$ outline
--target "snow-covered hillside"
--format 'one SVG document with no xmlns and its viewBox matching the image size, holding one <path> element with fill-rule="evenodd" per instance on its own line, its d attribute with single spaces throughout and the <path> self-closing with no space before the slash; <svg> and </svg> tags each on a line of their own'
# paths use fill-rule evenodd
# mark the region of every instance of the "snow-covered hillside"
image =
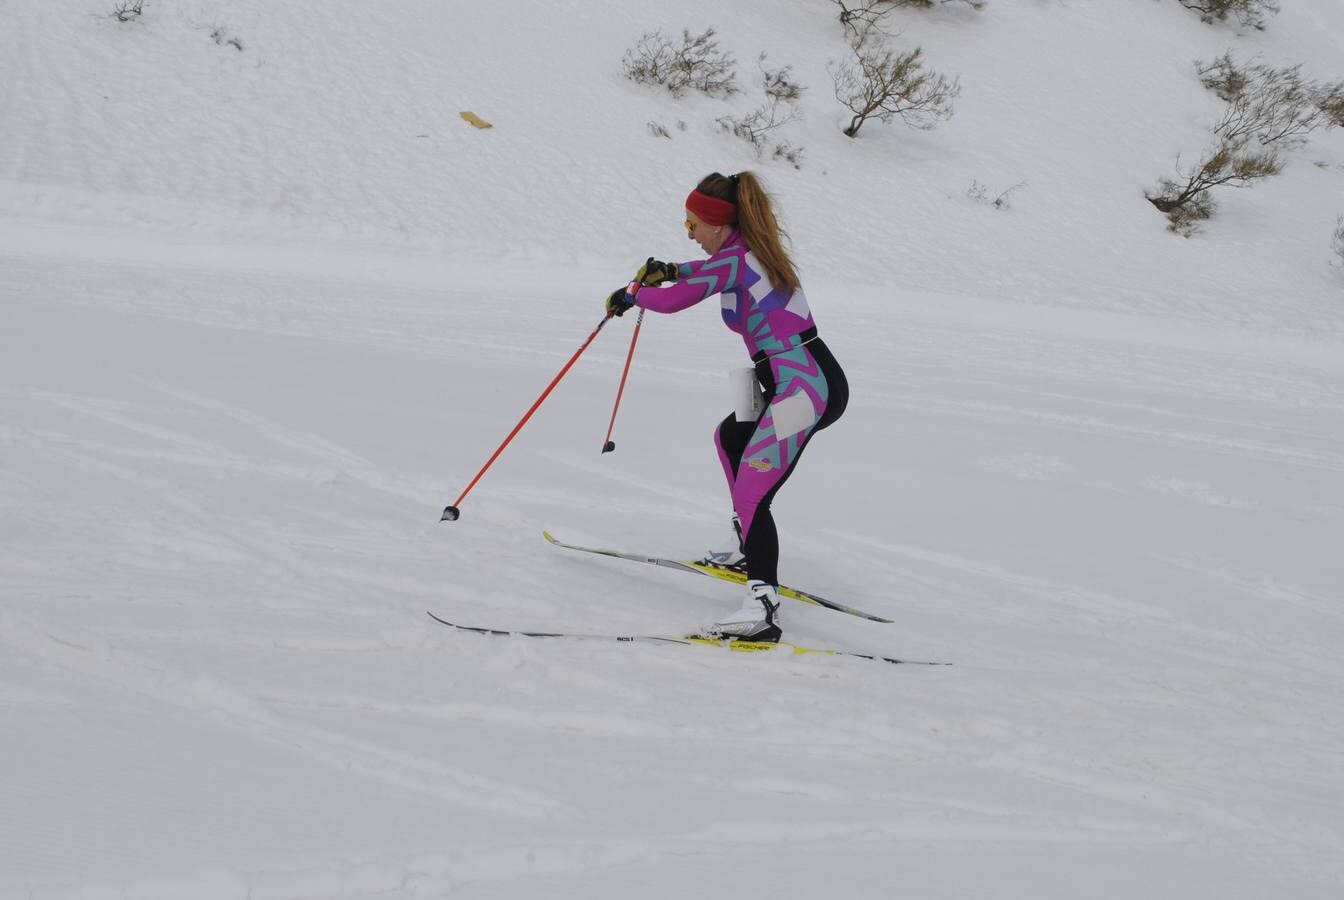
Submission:
<svg viewBox="0 0 1344 900">
<path fill-rule="evenodd" d="M 1330 231 L 1344 210 L 1344 133 L 1317 133 L 1278 179 L 1219 195 L 1221 210 L 1193 240 L 1173 236 L 1142 193 L 1202 149 L 1219 107 L 1192 67 L 1227 51 L 1344 79 L 1344 7 L 1335 0 L 1288 0 L 1263 33 L 1204 24 L 1173 0 L 1004 0 L 894 13 L 890 23 L 963 87 L 954 119 L 929 133 L 872 124 L 849 140 L 826 66 L 846 51 L 834 4 L 822 0 L 322 3 L 148 0 L 138 22 L 108 18 L 116 0 L 9 0 L 0 58 L 0 898 L 718 897 L 1333 898 L 1344 894 L 1344 564 L 1344 273 L 1330 266 Z M 618 634 L 683 634 L 736 604 L 736 591 L 705 579 L 554 550 L 540 535 L 687 556 L 721 541 L 729 509 L 709 436 L 729 405 L 725 374 L 743 355 L 711 306 L 646 320 L 616 428 L 617 453 L 600 454 L 632 319 L 611 323 L 466 501 L 459 523 L 436 520 L 600 319 L 602 297 L 648 255 L 692 259 L 680 203 L 700 175 L 752 167 L 776 192 L 822 332 L 850 375 L 851 410 L 820 438 L 777 502 L 784 580 L 895 619 L 887 626 L 793 603 L 785 634 L 801 644 L 955 663 L 935 668 L 685 648 L 459 635 L 425 619 L 427 609 L 473 625 Z M 620 77 L 621 56 L 646 31 L 714 28 L 742 65 L 743 97 L 674 99 Z M 714 120 L 758 103 L 750 78 L 761 51 L 809 87 L 788 139 L 805 150 L 802 167 L 759 161 Z M 967 196 L 1018 186 L 1005 210 Z M 494 123 L 482 132 L 458 118 L 467 109 Z"/>
</svg>

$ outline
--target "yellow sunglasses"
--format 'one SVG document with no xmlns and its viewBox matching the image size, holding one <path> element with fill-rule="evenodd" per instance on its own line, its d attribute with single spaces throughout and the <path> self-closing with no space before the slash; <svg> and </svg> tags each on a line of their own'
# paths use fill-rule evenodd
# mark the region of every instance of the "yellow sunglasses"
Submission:
<svg viewBox="0 0 1344 900">
<path fill-rule="evenodd" d="M 693 232 L 695 227 L 700 223 L 692 219 L 688 218 L 685 221 L 685 226 L 688 232 L 688 233 Z"/>
</svg>

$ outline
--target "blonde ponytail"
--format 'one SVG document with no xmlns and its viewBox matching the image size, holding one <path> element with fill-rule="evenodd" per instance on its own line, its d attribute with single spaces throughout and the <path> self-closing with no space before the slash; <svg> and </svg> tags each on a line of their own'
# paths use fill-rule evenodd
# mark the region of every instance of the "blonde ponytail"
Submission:
<svg viewBox="0 0 1344 900">
<path fill-rule="evenodd" d="M 779 226 L 770 197 L 760 179 L 748 170 L 734 176 L 724 176 L 716 172 L 702 180 L 696 189 L 702 193 L 735 203 L 738 208 L 738 227 L 750 249 L 760 262 L 773 289 L 799 289 L 801 282 L 784 244 L 787 235 Z"/>
</svg>

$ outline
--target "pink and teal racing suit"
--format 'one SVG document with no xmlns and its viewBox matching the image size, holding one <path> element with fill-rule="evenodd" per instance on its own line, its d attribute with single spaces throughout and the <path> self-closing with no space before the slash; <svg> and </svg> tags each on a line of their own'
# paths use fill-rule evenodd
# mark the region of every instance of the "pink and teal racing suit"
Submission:
<svg viewBox="0 0 1344 900">
<path fill-rule="evenodd" d="M 813 434 L 839 419 L 848 401 L 848 386 L 843 371 L 820 338 L 802 289 L 773 289 L 763 267 L 735 229 L 711 258 L 679 264 L 679 281 L 664 287 L 642 287 L 632 299 L 636 305 L 658 313 L 676 313 L 719 293 L 724 324 L 743 338 L 766 402 L 760 416 L 755 422 L 739 422 L 733 413 L 720 423 L 714 436 L 740 526 L 748 577 L 778 585 L 778 535 L 769 505 L 792 471 Z"/>
</svg>

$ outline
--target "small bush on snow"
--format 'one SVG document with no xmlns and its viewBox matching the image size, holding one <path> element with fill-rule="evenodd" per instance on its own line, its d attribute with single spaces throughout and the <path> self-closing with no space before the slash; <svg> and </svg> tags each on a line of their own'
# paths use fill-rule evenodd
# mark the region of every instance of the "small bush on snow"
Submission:
<svg viewBox="0 0 1344 900">
<path fill-rule="evenodd" d="M 840 8 L 839 19 L 845 31 L 846 36 L 853 45 L 861 44 L 871 32 L 885 33 L 881 23 L 891 11 L 892 5 L 884 0 L 832 0 Z"/>
<path fill-rule="evenodd" d="M 1246 187 L 1257 181 L 1281 173 L 1283 164 L 1276 151 L 1247 146 L 1247 141 L 1233 142 L 1225 138 L 1203 154 L 1195 166 L 1184 172 L 1178 171 L 1177 178 L 1162 178 L 1156 193 L 1148 195 L 1148 200 L 1170 220 L 1169 230 L 1187 237 L 1195 232 L 1200 221 L 1210 218 L 1215 208 L 1215 203 L 1209 192 L 1218 186 Z"/>
<path fill-rule="evenodd" d="M 721 128 L 746 141 L 754 147 L 758 160 L 770 149 L 773 158 L 785 161 L 797 168 L 801 167 L 802 149 L 785 140 L 774 140 L 776 130 L 802 117 L 798 105 L 805 88 L 793 79 L 791 65 L 776 70 L 766 67 L 766 56 L 763 52 L 757 61 L 761 71 L 765 102 L 750 113 L 742 117 L 724 116 L 717 120 Z"/>
<path fill-rule="evenodd" d="M 1303 79 L 1300 65 L 1281 69 L 1255 64 L 1238 65 L 1228 53 L 1208 65 L 1196 64 L 1203 83 L 1228 102 L 1222 118 L 1213 129 L 1214 142 L 1193 168 L 1161 181 L 1156 192 L 1147 196 L 1150 202 L 1169 217 L 1171 230 L 1188 236 L 1215 208 L 1208 191 L 1221 185 L 1243 187 L 1281 172 L 1284 164 L 1281 152 L 1301 146 L 1313 131 L 1334 126 L 1333 111 L 1344 106 L 1344 83 L 1327 84 Z"/>
<path fill-rule="evenodd" d="M 875 24 L 895 7 L 906 7 L 926 9 L 950 3 L 960 3 L 978 10 L 983 9 L 988 0 L 832 0 L 840 9 L 840 21 L 848 27 L 865 22 Z"/>
<path fill-rule="evenodd" d="M 964 4 L 978 10 L 983 8 L 988 0 L 878 0 L 891 5 L 918 8 L 931 8 L 935 6 L 954 2 Z"/>
<path fill-rule="evenodd" d="M 1223 21 L 1231 17 L 1244 26 L 1261 30 L 1265 28 L 1267 18 L 1278 13 L 1280 8 L 1276 0 L 1177 0 L 1181 5 L 1200 14 L 1202 21 L 1211 24 L 1216 21 Z"/>
<path fill-rule="evenodd" d="M 1327 127 L 1344 127 L 1344 87 L 1322 98 L 1321 107 L 1327 119 Z"/>
<path fill-rule="evenodd" d="M 735 82 L 737 64 L 731 54 L 719 48 L 714 29 L 710 28 L 697 36 L 684 28 L 680 44 L 676 44 L 657 30 L 644 34 L 634 48 L 627 51 L 623 59 L 623 70 L 626 77 L 638 83 L 662 85 L 675 97 L 680 97 L 688 90 L 696 90 L 711 96 L 727 96 L 738 92 Z"/>
<path fill-rule="evenodd" d="M 903 53 L 893 49 L 890 42 L 894 36 L 882 26 L 893 6 L 931 6 L 934 0 L 832 0 L 840 9 L 839 19 L 844 28 L 852 55 L 843 62 L 828 64 L 837 100 L 853 114 L 843 132 L 846 136 L 855 137 L 864 123 L 873 117 L 885 123 L 898 116 L 909 125 L 924 131 L 952 116 L 952 101 L 960 92 L 959 81 L 924 69 L 921 47 Z M 984 5 L 978 0 L 963 0 L 976 8 Z"/>
<path fill-rule="evenodd" d="M 111 15 L 122 22 L 127 22 L 142 16 L 144 0 L 120 0 L 114 8 Z"/>
<path fill-rule="evenodd" d="M 851 46 L 853 57 L 830 67 L 836 97 L 853 115 L 843 134 L 854 138 L 864 123 L 874 118 L 885 123 L 898 116 L 911 127 L 926 131 L 952 116 L 952 102 L 960 92 L 960 82 L 924 68 L 922 47 L 898 53 L 883 36 L 874 39 L 869 31 L 865 39 L 856 40 Z"/>
<path fill-rule="evenodd" d="M 1334 257 L 1330 264 L 1340 267 L 1344 271 L 1344 215 L 1337 218 L 1336 226 L 1332 236 L 1331 247 Z"/>
<path fill-rule="evenodd" d="M 1026 182 L 1020 182 L 1003 191 L 991 199 L 991 191 L 989 187 L 978 182 L 978 180 L 973 180 L 971 187 L 967 191 L 967 196 L 975 202 L 992 206 L 993 208 L 1002 210 L 1011 208 L 1010 197 L 1017 190 L 1025 186 Z"/>
<path fill-rule="evenodd" d="M 232 46 L 241 53 L 244 49 L 243 44 L 239 38 L 231 36 L 222 28 L 215 28 L 211 34 L 211 37 L 218 46 Z"/>
<path fill-rule="evenodd" d="M 839 9 L 838 17 L 852 46 L 861 44 L 871 36 L 882 35 L 890 36 L 883 26 L 884 19 L 897 7 L 931 8 L 936 5 L 957 2 L 979 10 L 986 5 L 987 0 L 831 0 Z"/>
<path fill-rule="evenodd" d="M 1250 131 L 1263 146 L 1274 144 L 1287 148 L 1299 147 L 1316 129 L 1344 126 L 1344 82 L 1329 83 L 1310 80 L 1303 76 L 1301 64 L 1279 69 L 1256 63 L 1237 63 L 1230 51 L 1208 64 L 1196 63 L 1196 69 L 1203 84 L 1230 104 L 1230 116 L 1219 127 L 1233 132 Z"/>
</svg>

